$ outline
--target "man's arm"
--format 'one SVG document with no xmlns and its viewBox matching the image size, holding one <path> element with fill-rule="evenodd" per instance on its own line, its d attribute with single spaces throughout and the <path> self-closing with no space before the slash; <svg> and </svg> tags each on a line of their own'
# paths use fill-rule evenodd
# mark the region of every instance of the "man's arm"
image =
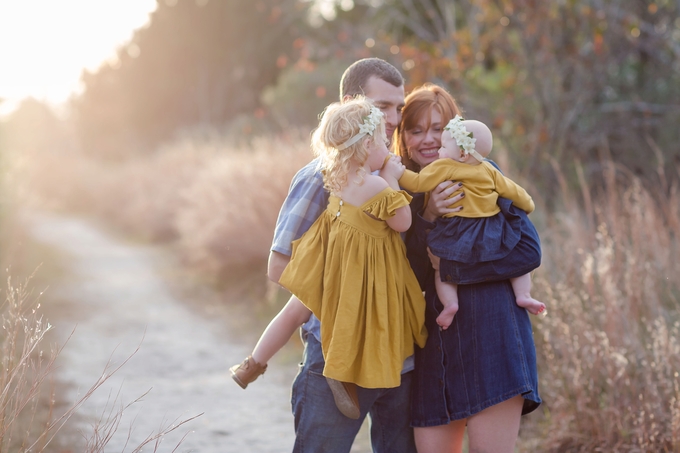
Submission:
<svg viewBox="0 0 680 453">
<path fill-rule="evenodd" d="M 277 283 L 290 259 L 292 252 L 292 243 L 303 235 L 324 210 L 328 202 L 328 193 L 323 186 L 323 180 L 318 168 L 318 160 L 315 159 L 304 167 L 294 176 L 287 195 L 280 210 L 276 225 L 268 263 L 268 278 Z"/>
<path fill-rule="evenodd" d="M 269 255 L 268 266 L 268 278 L 275 283 L 278 283 L 283 272 L 285 268 L 290 260 L 290 256 L 272 250 Z"/>
</svg>

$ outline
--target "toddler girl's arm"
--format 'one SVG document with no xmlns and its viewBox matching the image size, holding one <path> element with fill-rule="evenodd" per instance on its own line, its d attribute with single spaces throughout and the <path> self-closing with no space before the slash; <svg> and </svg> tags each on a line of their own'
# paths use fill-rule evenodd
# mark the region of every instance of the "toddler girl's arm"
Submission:
<svg viewBox="0 0 680 453">
<path fill-rule="evenodd" d="M 399 156 L 390 156 L 385 163 L 380 171 L 380 175 L 392 189 L 399 191 L 400 189 L 398 179 L 403 173 L 405 168 Z M 405 232 L 410 228 L 412 219 L 410 206 L 403 206 L 395 210 L 395 215 L 385 220 L 389 227 L 398 232 Z"/>
</svg>

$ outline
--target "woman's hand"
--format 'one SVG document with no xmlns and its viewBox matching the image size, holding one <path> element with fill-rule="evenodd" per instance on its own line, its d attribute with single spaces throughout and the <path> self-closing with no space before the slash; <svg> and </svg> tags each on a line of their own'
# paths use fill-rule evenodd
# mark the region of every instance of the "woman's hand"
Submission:
<svg viewBox="0 0 680 453">
<path fill-rule="evenodd" d="M 435 271 L 439 271 L 440 263 L 440 258 L 432 253 L 429 247 L 428 246 L 427 251 L 427 252 L 433 268 Z"/>
<path fill-rule="evenodd" d="M 462 183 L 455 183 L 451 181 L 444 181 L 438 185 L 435 189 L 431 191 L 428 203 L 422 215 L 424 219 L 430 222 L 434 222 L 439 217 L 445 214 L 457 212 L 463 209 L 461 205 L 450 209 L 449 206 L 462 200 L 465 195 L 463 191 L 454 196 L 449 198 L 452 194 L 462 188 Z"/>
</svg>

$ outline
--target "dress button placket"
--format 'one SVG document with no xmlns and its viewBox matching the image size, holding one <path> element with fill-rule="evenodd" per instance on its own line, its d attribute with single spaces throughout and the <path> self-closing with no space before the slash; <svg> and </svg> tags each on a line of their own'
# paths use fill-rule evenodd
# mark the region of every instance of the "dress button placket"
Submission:
<svg viewBox="0 0 680 453">
<path fill-rule="evenodd" d="M 340 215 L 340 207 L 342 207 L 343 203 L 343 202 L 341 199 L 339 202 L 339 206 L 340 206 L 336 214 L 336 217 L 339 217 Z"/>
</svg>

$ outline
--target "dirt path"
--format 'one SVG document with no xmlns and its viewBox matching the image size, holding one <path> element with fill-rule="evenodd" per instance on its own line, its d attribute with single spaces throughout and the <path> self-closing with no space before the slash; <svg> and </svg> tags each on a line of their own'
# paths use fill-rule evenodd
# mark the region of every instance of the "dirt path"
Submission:
<svg viewBox="0 0 680 453">
<path fill-rule="evenodd" d="M 132 401 L 151 388 L 150 393 L 125 412 L 120 425 L 106 451 L 118 452 L 130 451 L 149 435 L 174 422 L 203 414 L 164 438 L 158 452 L 171 452 L 185 434 L 190 432 L 177 451 L 209 453 L 242 452 L 291 452 L 294 437 L 292 416 L 290 410 L 290 384 L 296 371 L 295 362 L 289 357 L 270 367 L 266 375 L 244 391 L 228 378 L 228 365 L 242 361 L 254 344 L 251 337 L 243 338 L 235 333 L 235 326 L 243 324 L 242 314 L 222 309 L 213 316 L 197 313 L 191 303 L 171 289 L 167 281 L 182 277 L 167 270 L 168 254 L 162 250 L 128 243 L 104 233 L 83 220 L 42 213 L 27 215 L 27 230 L 34 239 L 56 249 L 67 258 L 69 278 L 51 283 L 45 299 L 65 301 L 60 316 L 50 320 L 62 342 L 75 327 L 75 332 L 60 355 L 58 380 L 72 385 L 65 398 L 72 401 L 97 381 L 109 360 L 116 366 L 139 346 L 139 351 L 91 397 L 81 411 L 83 432 L 91 432 L 93 423 L 110 409 Z M 152 445 L 143 451 L 155 451 Z"/>
</svg>

